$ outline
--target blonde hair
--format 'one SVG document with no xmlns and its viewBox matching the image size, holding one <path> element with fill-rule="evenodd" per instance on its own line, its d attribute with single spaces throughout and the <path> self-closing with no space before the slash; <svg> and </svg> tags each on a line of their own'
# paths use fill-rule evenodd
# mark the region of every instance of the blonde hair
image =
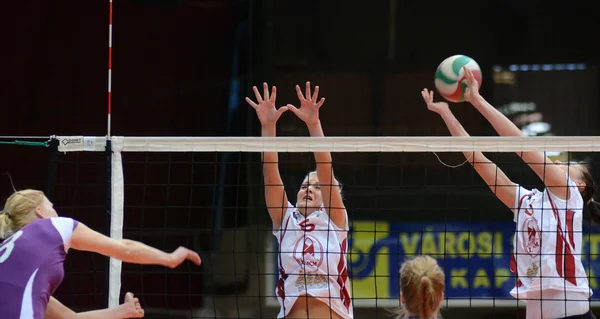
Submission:
<svg viewBox="0 0 600 319">
<path fill-rule="evenodd" d="M 13 193 L 7 200 L 0 216 L 0 239 L 6 239 L 35 219 L 35 218 L 32 214 L 35 209 L 43 203 L 45 196 L 43 192 L 38 190 L 27 189 Z"/>
<path fill-rule="evenodd" d="M 414 315 L 418 315 L 420 319 L 429 319 L 433 314 L 439 310 L 442 301 L 444 288 L 445 276 L 444 272 L 435 259 L 429 256 L 418 256 L 403 263 L 400 270 L 400 287 L 404 300 L 403 309 L 399 310 L 400 319 L 404 317 L 404 310 Z"/>
</svg>

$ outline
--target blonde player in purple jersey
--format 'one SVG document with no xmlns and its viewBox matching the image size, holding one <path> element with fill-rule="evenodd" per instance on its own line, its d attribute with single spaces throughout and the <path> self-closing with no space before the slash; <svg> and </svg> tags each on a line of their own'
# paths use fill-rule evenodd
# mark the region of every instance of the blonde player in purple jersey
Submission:
<svg viewBox="0 0 600 319">
<path fill-rule="evenodd" d="M 493 163 L 480 152 L 463 152 L 467 159 L 499 199 L 513 211 L 516 228 L 513 245 L 514 252 L 510 267 L 519 280 L 510 294 L 526 303 L 526 318 L 595 318 L 589 307 L 589 298 L 593 293 L 589 285 L 585 270 L 581 261 L 583 210 L 588 211 L 592 219 L 600 221 L 600 211 L 597 203 L 593 199 L 595 191 L 593 180 L 588 167 L 581 163 L 554 163 L 545 157 L 545 153 L 535 152 L 523 152 L 518 154 L 540 178 L 546 186 L 543 191 L 526 189 L 514 183 Z M 523 136 L 522 132 L 506 117 L 479 95 L 477 82 L 470 70 L 464 68 L 468 86 L 464 96 L 490 123 L 500 136 Z M 444 102 L 433 102 L 433 93 L 424 88 L 422 95 L 427 105 L 428 109 L 440 115 L 453 136 L 469 136 Z"/>
<path fill-rule="evenodd" d="M 69 249 L 89 251 L 116 258 L 128 263 L 160 265 L 175 268 L 187 259 L 200 266 L 201 261 L 198 254 L 186 248 L 180 247 L 172 253 L 167 253 L 132 240 L 118 240 L 112 239 L 92 230 L 83 224 L 70 218 L 58 217 L 53 205 L 40 190 L 24 190 L 13 193 L 7 200 L 0 216 L 0 238 L 5 239 L 0 245 L 0 309 L 3 319 L 36 319 L 89 318 L 123 318 L 143 316 L 139 302 L 130 295 L 126 296 L 125 306 L 92 312 L 76 314 L 51 297 L 64 277 L 64 260 Z"/>
<path fill-rule="evenodd" d="M 348 218 L 341 194 L 340 183 L 334 178 L 331 154 L 327 152 L 315 152 L 316 170 L 307 174 L 296 197 L 296 207 L 289 202 L 278 168 L 278 156 L 276 152 L 264 152 L 263 157 L 263 169 L 266 205 L 272 221 L 274 235 L 278 241 L 279 247 L 278 257 L 279 277 L 276 292 L 280 307 L 278 318 L 318 318 L 353 319 L 353 313 L 346 259 L 348 227 Z M 262 136 L 274 137 L 276 132 L 276 123 L 283 112 L 290 110 L 307 125 L 310 135 L 317 138 L 324 136 L 318 111 L 324 102 L 324 98 L 318 100 L 318 85 L 311 95 L 310 82 L 306 82 L 305 95 L 298 85 L 296 91 L 301 104 L 299 109 L 289 104 L 276 109 L 276 90 L 274 86 L 270 92 L 267 84 L 263 83 L 263 97 L 254 86 L 257 103 L 246 97 L 246 101 L 255 109 L 262 127 Z"/>
</svg>

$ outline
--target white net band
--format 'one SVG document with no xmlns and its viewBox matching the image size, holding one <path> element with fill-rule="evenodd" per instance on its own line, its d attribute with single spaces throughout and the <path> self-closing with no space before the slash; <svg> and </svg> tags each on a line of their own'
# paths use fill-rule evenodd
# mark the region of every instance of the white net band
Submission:
<svg viewBox="0 0 600 319">
<path fill-rule="evenodd" d="M 531 151 L 546 152 L 595 152 L 600 150 L 600 137 L 569 136 L 563 137 L 453 137 L 326 137 L 319 138 L 305 137 L 118 137 L 111 137 L 113 148 L 118 147 L 123 152 L 279 152 L 312 152 L 319 151 L 342 152 L 462 152 L 466 151 L 513 152 Z M 64 152 L 97 151 L 105 151 L 106 137 L 82 136 L 55 136 L 60 142 L 59 151 Z"/>
</svg>

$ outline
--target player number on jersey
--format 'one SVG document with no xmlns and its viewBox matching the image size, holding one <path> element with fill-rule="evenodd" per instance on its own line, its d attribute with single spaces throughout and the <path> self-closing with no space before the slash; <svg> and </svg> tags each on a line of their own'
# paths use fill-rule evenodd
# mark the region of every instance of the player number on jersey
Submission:
<svg viewBox="0 0 600 319">
<path fill-rule="evenodd" d="M 12 236 L 7 239 L 0 247 L 0 263 L 3 263 L 10 255 L 14 249 L 15 243 L 15 242 L 23 233 L 24 232 L 20 230 Z"/>
<path fill-rule="evenodd" d="M 315 229 L 315 225 L 313 224 L 308 223 L 309 221 L 309 219 L 307 218 L 299 223 L 300 229 L 307 232 L 311 232 Z"/>
</svg>

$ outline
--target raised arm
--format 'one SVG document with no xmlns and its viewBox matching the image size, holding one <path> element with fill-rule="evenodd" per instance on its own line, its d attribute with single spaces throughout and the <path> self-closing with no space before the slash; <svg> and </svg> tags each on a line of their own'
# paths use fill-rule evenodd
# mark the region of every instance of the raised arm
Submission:
<svg viewBox="0 0 600 319">
<path fill-rule="evenodd" d="M 345 228 L 347 223 L 347 216 L 343 201 L 339 184 L 334 175 L 332 164 L 332 157 L 330 152 L 315 152 L 316 170 L 320 186 L 323 199 L 323 203 L 332 221 L 340 228 Z M 324 137 L 324 134 L 319 117 L 319 110 L 326 100 L 322 98 L 317 102 L 319 89 L 317 85 L 312 96 L 310 82 L 306 82 L 306 95 L 303 94 L 299 86 L 296 86 L 297 95 L 300 101 L 300 108 L 297 108 L 290 104 L 287 107 L 306 123 L 311 137 Z"/>
<path fill-rule="evenodd" d="M 480 152 L 463 152 L 464 155 L 478 173 L 498 198 L 510 209 L 515 209 L 515 205 L 517 188 L 515 183 L 513 183 L 497 165 L 492 162 Z M 439 114 L 448 128 L 452 136 L 470 136 L 450 110 L 447 103 L 443 102 L 433 102 L 433 91 L 429 92 L 427 89 L 423 89 L 422 94 L 429 110 Z"/>
<path fill-rule="evenodd" d="M 136 241 L 124 239 L 118 240 L 110 238 L 89 228 L 82 223 L 79 223 L 73 232 L 71 239 L 71 248 L 78 250 L 95 252 L 107 256 L 113 257 L 128 263 L 160 265 L 172 268 L 176 267 L 186 260 L 189 260 L 198 265 L 202 264 L 198 254 L 184 247 L 180 247 L 170 254 Z"/>
<path fill-rule="evenodd" d="M 489 122 L 500 136 L 524 136 L 523 132 L 511 121 L 503 114 L 484 99 L 479 93 L 479 84 L 469 69 L 465 67 L 464 70 L 467 81 L 468 87 L 465 93 L 465 99 L 471 103 Z M 518 155 L 531 167 L 544 183 L 550 192 L 562 199 L 568 199 L 569 195 L 568 190 L 568 181 L 564 171 L 557 166 L 541 152 L 519 152 Z"/>
<path fill-rule="evenodd" d="M 287 205 L 288 201 L 278 167 L 278 156 L 277 152 L 265 152 L 262 154 L 264 182 L 265 188 L 265 200 L 267 208 L 273 224 L 273 228 L 277 230 L 281 225 L 283 217 L 287 209 Z M 269 89 L 267 83 L 263 83 L 264 100 L 256 87 L 252 87 L 258 103 L 253 102 L 250 98 L 246 97 L 247 103 L 254 108 L 261 124 L 261 135 L 264 137 L 276 137 L 276 123 L 280 116 L 289 108 L 283 107 L 276 109 L 275 105 L 276 99 L 276 88 L 274 85 L 269 96 Z"/>
<path fill-rule="evenodd" d="M 44 315 L 45 319 L 115 319 L 138 318 L 144 317 L 144 311 L 140 305 L 138 298 L 135 298 L 132 293 L 126 293 L 124 303 L 116 307 L 112 308 L 77 313 L 65 306 L 56 299 L 51 296 Z"/>
</svg>

